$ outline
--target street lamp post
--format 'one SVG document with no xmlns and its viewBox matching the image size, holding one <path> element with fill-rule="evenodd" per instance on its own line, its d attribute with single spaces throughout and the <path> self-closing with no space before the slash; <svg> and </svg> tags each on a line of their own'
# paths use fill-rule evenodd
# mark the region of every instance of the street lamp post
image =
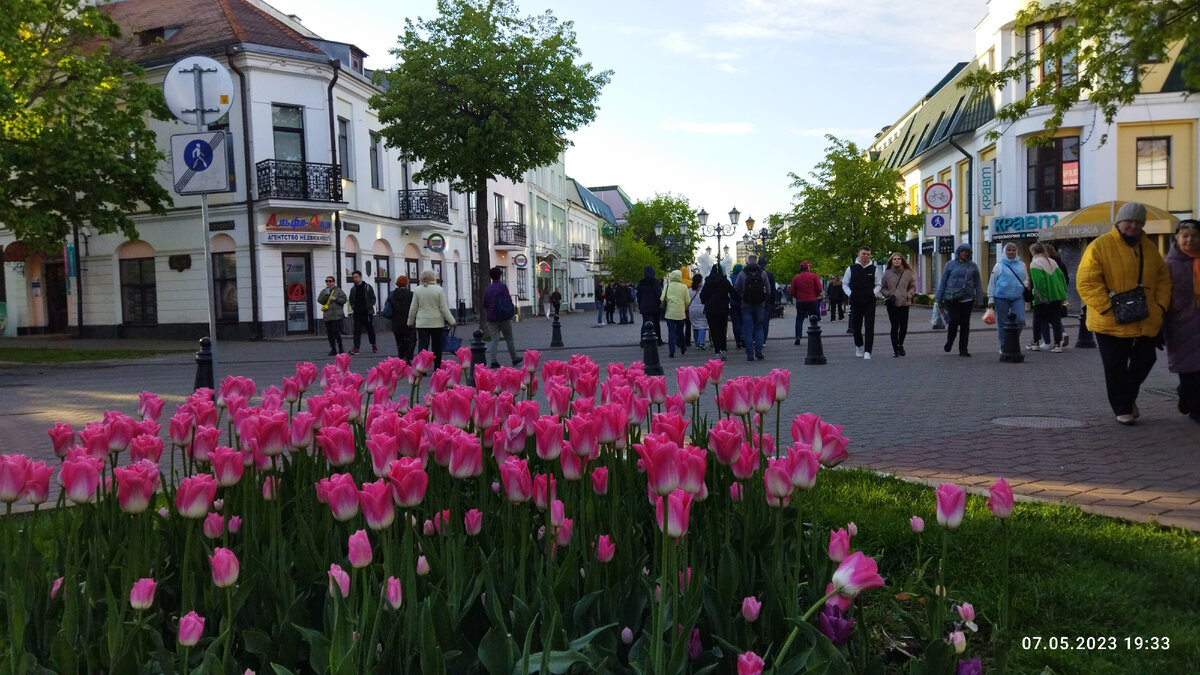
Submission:
<svg viewBox="0 0 1200 675">
<path fill-rule="evenodd" d="M 686 230 L 664 233 L 661 221 L 657 221 L 654 226 L 655 234 L 662 244 L 668 250 L 670 257 L 671 269 L 675 269 L 678 249 L 688 245 L 689 239 L 688 234 Z"/>
<path fill-rule="evenodd" d="M 718 253 L 721 249 L 721 237 L 733 235 L 737 230 L 740 213 L 735 206 L 729 213 L 729 225 L 723 226 L 719 223 L 710 227 L 706 227 L 708 214 L 704 209 L 697 213 L 697 218 L 700 225 L 700 234 L 705 237 L 717 237 L 717 247 Z"/>
<path fill-rule="evenodd" d="M 746 224 L 748 231 L 743 240 L 748 249 L 753 246 L 756 250 L 760 258 L 765 254 L 770 236 L 769 227 L 763 227 L 757 236 L 753 232 L 755 221 L 752 217 L 747 217 Z"/>
</svg>

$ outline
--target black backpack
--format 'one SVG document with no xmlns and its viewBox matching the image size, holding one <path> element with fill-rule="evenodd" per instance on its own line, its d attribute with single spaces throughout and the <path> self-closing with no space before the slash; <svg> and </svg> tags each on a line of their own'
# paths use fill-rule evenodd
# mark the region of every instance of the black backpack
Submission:
<svg viewBox="0 0 1200 675">
<path fill-rule="evenodd" d="M 497 295 L 495 306 L 496 315 L 498 321 L 506 321 L 512 319 L 515 315 L 515 307 L 510 295 L 507 291 Z"/>
<path fill-rule="evenodd" d="M 765 272 L 760 269 L 752 272 L 744 271 L 742 273 L 745 277 L 745 283 L 744 290 L 742 294 L 742 303 L 746 305 L 763 305 L 767 298 Z"/>
</svg>

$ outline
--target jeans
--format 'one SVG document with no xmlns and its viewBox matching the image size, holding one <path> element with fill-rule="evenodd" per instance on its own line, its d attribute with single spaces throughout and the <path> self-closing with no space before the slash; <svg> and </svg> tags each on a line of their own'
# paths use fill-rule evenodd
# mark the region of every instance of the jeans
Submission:
<svg viewBox="0 0 1200 675">
<path fill-rule="evenodd" d="M 1108 398 L 1112 411 L 1117 415 L 1131 414 L 1141 386 L 1153 367 L 1157 358 L 1154 338 L 1148 337 L 1122 338 L 1096 332 L 1094 335 L 1102 361 Z"/>
<path fill-rule="evenodd" d="M 732 331 L 735 337 L 735 344 L 744 343 L 742 329 L 742 308 L 739 304 L 730 308 L 729 319 L 732 325 Z"/>
<path fill-rule="evenodd" d="M 1051 343 L 1051 328 L 1053 328 L 1053 344 L 1058 345 L 1062 342 L 1063 328 L 1060 311 L 1061 303 L 1055 302 L 1035 304 L 1033 310 L 1033 332 L 1035 341 L 1039 339 L 1045 343 Z"/>
<path fill-rule="evenodd" d="M 1025 318 L 1025 302 L 1023 298 L 1012 299 L 1008 298 L 994 297 L 993 302 L 996 315 L 996 323 L 999 346 L 1003 349 L 1004 337 L 1003 325 L 1008 321 L 1008 315 L 1010 310 L 1015 313 L 1017 322 L 1023 327 Z"/>
<path fill-rule="evenodd" d="M 686 345 L 684 341 L 684 320 L 678 320 L 666 319 L 668 331 L 668 352 L 670 356 L 674 356 L 677 343 L 681 349 L 686 349 Z"/>
<path fill-rule="evenodd" d="M 906 336 L 908 327 L 910 308 L 908 305 L 901 307 L 888 304 L 886 305 L 890 326 L 890 338 L 894 353 L 898 352 L 903 346 Z"/>
<path fill-rule="evenodd" d="M 603 302 L 598 300 L 596 303 L 597 315 L 597 324 L 601 326 L 604 322 L 604 307 Z"/>
<path fill-rule="evenodd" d="M 861 303 L 851 303 L 850 311 L 855 347 L 862 347 L 865 352 L 869 353 L 873 351 L 873 344 L 875 329 L 876 304 L 873 295 L 870 301 Z"/>
<path fill-rule="evenodd" d="M 498 363 L 499 343 L 501 336 L 506 342 L 511 360 L 515 365 L 517 358 L 513 337 L 511 319 L 497 322 L 487 321 L 491 338 L 488 353 L 488 363 Z"/>
<path fill-rule="evenodd" d="M 806 321 L 808 316 L 812 315 L 817 316 L 819 322 L 820 312 L 820 300 L 815 301 L 799 301 L 795 302 L 797 311 L 796 322 L 796 330 L 795 337 L 798 339 L 802 338 L 806 330 Z"/>
<path fill-rule="evenodd" d="M 713 346 L 714 352 L 725 352 L 727 348 L 727 343 L 726 341 L 728 314 L 724 312 L 706 311 L 705 315 L 711 331 L 711 339 Z"/>
<path fill-rule="evenodd" d="M 748 358 L 752 358 L 758 353 L 762 352 L 766 336 L 765 330 L 767 321 L 766 314 L 766 307 L 762 305 L 743 305 L 741 319 L 742 337 Z"/>
<path fill-rule="evenodd" d="M 441 364 L 445 327 L 437 328 L 416 328 L 418 343 L 418 350 L 422 351 L 429 349 L 434 355 L 433 371 L 439 369 Z"/>
<path fill-rule="evenodd" d="M 362 332 L 364 327 L 368 336 L 370 345 L 376 347 L 376 335 L 373 323 L 373 315 L 355 313 L 353 316 L 353 341 L 354 349 L 360 349 Z"/>
<path fill-rule="evenodd" d="M 698 346 L 703 346 L 705 343 L 707 329 L 693 329 L 694 335 L 694 343 Z"/>
</svg>

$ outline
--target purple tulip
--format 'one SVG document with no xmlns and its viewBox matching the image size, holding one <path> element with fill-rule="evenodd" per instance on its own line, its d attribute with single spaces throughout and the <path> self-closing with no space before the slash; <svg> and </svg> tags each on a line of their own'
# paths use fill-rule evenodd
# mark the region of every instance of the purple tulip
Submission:
<svg viewBox="0 0 1200 675">
<path fill-rule="evenodd" d="M 844 617 L 842 611 L 836 607 L 827 605 L 819 616 L 819 630 L 836 646 L 841 646 L 847 643 L 851 636 L 851 631 L 855 621 Z"/>
</svg>

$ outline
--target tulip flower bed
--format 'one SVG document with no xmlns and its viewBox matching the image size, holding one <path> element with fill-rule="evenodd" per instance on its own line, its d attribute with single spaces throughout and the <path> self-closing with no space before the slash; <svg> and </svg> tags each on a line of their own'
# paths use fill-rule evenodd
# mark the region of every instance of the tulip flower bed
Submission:
<svg viewBox="0 0 1200 675">
<path fill-rule="evenodd" d="M 910 618 L 917 648 L 900 654 L 873 640 L 862 609 L 863 595 L 884 583 L 869 552 L 857 550 L 855 524 L 808 522 L 820 467 L 837 465 L 848 455 L 841 428 L 806 413 L 784 420 L 789 372 L 723 381 L 721 361 L 675 371 L 678 392 L 669 396 L 667 378 L 645 376 L 640 365 L 610 364 L 604 373 L 584 355 L 544 364 L 529 350 L 523 368 L 477 369 L 469 386 L 462 370 L 470 355 L 465 348 L 431 374 L 432 355 L 425 351 L 410 364 L 391 358 L 364 374 L 351 373 L 348 355 L 321 370 L 305 362 L 277 388 L 229 376 L 216 391 L 198 390 L 161 427 L 162 399 L 144 392 L 136 418 L 114 410 L 81 430 L 59 425 L 48 431 L 60 466 L 0 455 L 0 500 L 6 503 L 0 672 L 388 672 L 774 672 L 848 672 L 904 663 L 931 672 L 979 672 L 983 632 L 1000 664 L 1007 650 L 1007 602 L 990 611 L 997 619 L 978 627 L 972 605 L 945 593 L 945 546 L 964 514 L 964 492 L 947 484 L 937 490 L 937 522 L 944 530 L 942 556 L 913 574 L 909 587 L 924 603 Z M 988 506 L 1001 519 L 1012 513 L 1012 492 L 999 480 Z M 700 398 L 715 395 L 719 418 L 700 417 Z M 44 509 L 53 476 L 62 487 L 57 509 Z M 11 514 L 18 500 L 34 504 L 33 513 Z M 1007 575 L 1007 557 L 999 557 L 996 573 Z"/>
</svg>

